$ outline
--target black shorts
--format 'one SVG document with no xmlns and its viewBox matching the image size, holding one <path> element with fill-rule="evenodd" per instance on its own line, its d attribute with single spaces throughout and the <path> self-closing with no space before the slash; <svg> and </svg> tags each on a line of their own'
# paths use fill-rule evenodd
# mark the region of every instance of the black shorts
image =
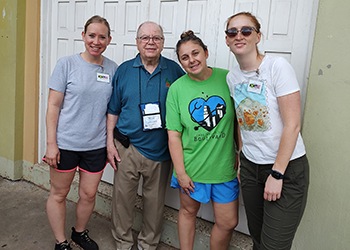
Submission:
<svg viewBox="0 0 350 250">
<path fill-rule="evenodd" d="M 106 148 L 99 149 L 88 151 L 75 151 L 59 149 L 60 151 L 60 162 L 56 170 L 59 172 L 68 172 L 75 171 L 79 166 L 79 170 L 89 173 L 96 174 L 101 173 L 104 169 L 106 165 L 107 157 L 107 152 Z"/>
</svg>

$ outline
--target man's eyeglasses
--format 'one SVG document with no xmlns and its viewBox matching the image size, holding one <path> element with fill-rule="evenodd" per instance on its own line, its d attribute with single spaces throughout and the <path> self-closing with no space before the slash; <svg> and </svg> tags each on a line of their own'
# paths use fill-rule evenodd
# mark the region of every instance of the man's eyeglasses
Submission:
<svg viewBox="0 0 350 250">
<path fill-rule="evenodd" d="M 226 35 L 231 38 L 235 37 L 240 31 L 243 36 L 250 36 L 251 34 L 254 30 L 258 33 L 259 33 L 257 29 L 254 27 L 245 26 L 240 29 L 232 28 L 225 31 Z"/>
<path fill-rule="evenodd" d="M 147 43 L 152 39 L 154 43 L 159 43 L 165 38 L 158 36 L 151 37 L 147 36 L 142 36 L 137 38 L 141 40 L 141 42 L 146 43 Z"/>
</svg>

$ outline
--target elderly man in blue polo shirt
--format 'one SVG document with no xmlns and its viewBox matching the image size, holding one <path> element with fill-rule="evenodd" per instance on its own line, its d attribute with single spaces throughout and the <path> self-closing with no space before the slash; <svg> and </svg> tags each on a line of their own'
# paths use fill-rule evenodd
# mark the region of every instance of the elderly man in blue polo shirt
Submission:
<svg viewBox="0 0 350 250">
<path fill-rule="evenodd" d="M 136 40 L 139 53 L 134 59 L 127 61 L 120 65 L 113 79 L 113 93 L 108 107 L 107 130 L 107 143 L 108 159 L 115 170 L 112 206 L 112 233 L 118 249 L 131 249 L 133 245 L 132 229 L 133 219 L 133 212 L 138 185 L 141 175 L 143 179 L 142 194 L 143 198 L 143 219 L 142 228 L 138 236 L 138 249 L 156 249 L 160 239 L 162 226 L 165 192 L 171 163 L 168 148 L 168 140 L 165 128 L 165 103 L 168 90 L 171 83 L 185 73 L 177 63 L 160 55 L 164 45 L 164 36 L 161 26 L 152 22 L 145 22 L 138 27 Z"/>
</svg>

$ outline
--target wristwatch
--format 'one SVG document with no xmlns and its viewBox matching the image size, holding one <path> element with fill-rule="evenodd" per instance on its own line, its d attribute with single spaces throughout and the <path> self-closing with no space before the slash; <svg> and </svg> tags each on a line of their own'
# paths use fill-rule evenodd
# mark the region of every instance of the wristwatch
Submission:
<svg viewBox="0 0 350 250">
<path fill-rule="evenodd" d="M 278 180 L 285 178 L 283 177 L 285 176 L 281 173 L 275 170 L 272 170 L 271 168 L 270 174 L 271 176 Z"/>
</svg>

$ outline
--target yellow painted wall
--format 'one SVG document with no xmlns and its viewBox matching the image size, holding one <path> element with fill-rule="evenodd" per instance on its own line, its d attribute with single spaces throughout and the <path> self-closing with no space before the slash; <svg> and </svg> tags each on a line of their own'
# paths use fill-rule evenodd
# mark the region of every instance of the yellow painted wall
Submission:
<svg viewBox="0 0 350 250">
<path fill-rule="evenodd" d="M 341 250 L 350 249 L 350 154 L 350 135 L 349 131 L 350 123 L 350 47 L 349 43 L 350 39 L 349 13 L 350 7 L 350 0 L 320 0 L 312 58 L 310 75 L 309 79 L 303 128 L 303 136 L 306 147 L 311 169 L 311 176 L 308 202 L 305 213 L 295 239 L 293 249 L 310 250 Z"/>
<path fill-rule="evenodd" d="M 15 179 L 21 178 L 22 174 L 22 169 L 21 164 L 23 157 L 22 151 L 23 145 L 23 129 L 24 99 L 24 65 L 25 57 L 24 53 L 25 21 L 25 10 L 26 2 L 13 0 L 11 1 L 0 1 L 1 18 L 0 19 L 0 75 L 1 79 L 0 104 L 0 158 L 7 160 L 4 167 L 2 162 L 1 170 L 3 169 L 5 176 Z"/>
</svg>

